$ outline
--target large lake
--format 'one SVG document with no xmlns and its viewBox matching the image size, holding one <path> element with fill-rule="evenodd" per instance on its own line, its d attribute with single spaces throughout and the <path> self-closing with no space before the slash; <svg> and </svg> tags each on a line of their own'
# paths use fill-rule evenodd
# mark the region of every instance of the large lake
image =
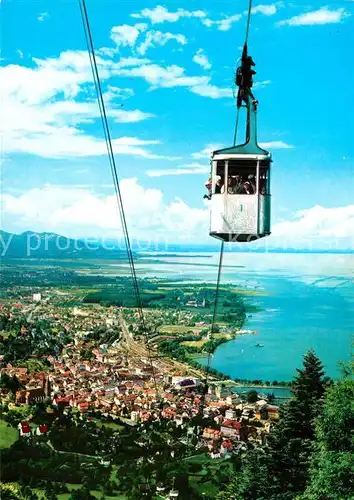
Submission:
<svg viewBox="0 0 354 500">
<path fill-rule="evenodd" d="M 219 347 L 214 355 L 212 362 L 213 367 L 234 377 L 251 379 L 282 380 L 290 380 L 301 363 L 302 356 L 306 350 L 312 347 L 325 365 L 327 374 L 333 377 L 339 377 L 338 360 L 349 360 L 354 332 L 354 254 L 344 254 L 229 253 L 225 252 L 222 283 L 232 283 L 241 288 L 262 293 L 246 299 L 260 307 L 261 312 L 253 313 L 247 320 L 245 328 L 257 331 L 257 336 L 245 335 Z M 144 265 L 140 259 L 137 267 L 151 275 L 178 278 L 182 280 L 195 279 L 211 282 L 216 281 L 218 254 L 206 254 L 202 256 L 199 252 L 198 257 L 182 255 L 169 257 L 161 256 L 161 263 Z M 256 343 L 264 344 L 264 347 L 255 347 Z M 154 259 L 159 259 L 159 255 L 154 255 Z"/>
</svg>

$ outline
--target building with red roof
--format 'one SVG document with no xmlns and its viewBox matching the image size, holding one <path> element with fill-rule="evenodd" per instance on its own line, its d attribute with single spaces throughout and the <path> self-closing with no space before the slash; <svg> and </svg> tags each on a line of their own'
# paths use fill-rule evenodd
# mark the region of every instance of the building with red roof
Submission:
<svg viewBox="0 0 354 500">
<path fill-rule="evenodd" d="M 42 435 L 48 433 L 48 426 L 46 424 L 42 424 L 38 426 L 36 430 L 37 435 Z"/>
<path fill-rule="evenodd" d="M 221 427 L 221 431 L 222 435 L 226 437 L 239 438 L 239 435 L 241 426 L 240 422 L 233 420 L 227 420 L 227 419 L 222 423 Z"/>
<path fill-rule="evenodd" d="M 20 432 L 20 436 L 28 437 L 31 436 L 32 432 L 31 433 L 31 428 L 28 422 L 24 421 L 25 422 L 21 422 L 18 424 L 18 428 Z"/>
</svg>

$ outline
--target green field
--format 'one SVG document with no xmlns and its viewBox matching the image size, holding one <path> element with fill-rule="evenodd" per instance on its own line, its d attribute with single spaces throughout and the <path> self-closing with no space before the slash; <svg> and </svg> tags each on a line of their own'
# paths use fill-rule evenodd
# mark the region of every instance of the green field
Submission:
<svg viewBox="0 0 354 500">
<path fill-rule="evenodd" d="M 106 494 L 105 498 L 108 500 L 126 500 L 127 497 L 122 495 L 114 496 L 107 496 Z M 95 490 L 91 490 L 91 494 L 97 498 L 99 499 L 103 496 L 103 492 L 101 491 Z M 80 489 L 82 485 L 76 484 L 70 484 L 66 484 L 70 491 L 78 489 Z M 70 493 L 64 493 L 58 495 L 58 499 L 63 500 L 68 500 L 70 497 Z"/>
<path fill-rule="evenodd" d="M 128 497 L 122 496 L 109 496 L 105 495 L 106 500 L 126 500 L 127 498 Z M 56 497 L 60 500 L 67 500 L 70 498 L 71 494 L 69 493 L 63 493 L 65 494 L 60 494 Z M 92 490 L 91 493 L 94 496 L 99 499 L 103 497 L 101 496 L 104 496 L 103 492 Z M 79 486 L 76 488 L 71 488 L 73 489 L 77 489 L 80 487 Z"/>
<path fill-rule="evenodd" d="M 106 500 L 127 500 L 127 497 L 122 495 L 114 496 L 109 496 L 105 495 Z M 57 499 L 60 500 L 67 500 L 71 497 L 71 493 L 63 493 L 57 495 Z M 81 488 L 82 485 L 78 484 L 66 484 L 66 485 L 70 491 L 76 490 Z M 91 490 L 91 494 L 95 497 L 99 499 L 104 495 L 102 491 L 95 490 Z M 45 496 L 44 490 L 40 489 L 35 489 L 36 493 L 39 494 L 41 499 L 45 499 L 44 494 Z"/>
<path fill-rule="evenodd" d="M 159 328 L 159 332 L 162 334 L 166 333 L 170 334 L 177 333 L 186 333 L 192 331 L 194 332 L 197 331 L 199 332 L 202 328 L 198 328 L 189 326 L 181 325 L 165 325 Z"/>
<path fill-rule="evenodd" d="M 10 447 L 14 442 L 18 440 L 19 436 L 19 431 L 16 429 L 12 427 L 8 426 L 8 425 L 5 421 L 1 420 L 0 420 L 0 449 L 2 449 Z"/>
<path fill-rule="evenodd" d="M 212 475 L 217 472 L 222 464 L 227 464 L 227 460 L 221 458 L 219 459 L 211 459 L 206 453 L 202 453 L 197 455 L 184 459 L 185 463 L 190 464 L 197 464 L 203 467 L 202 468 L 201 471 L 195 474 L 190 474 L 190 483 L 193 488 L 203 497 L 207 495 L 211 498 L 215 498 L 219 491 L 218 487 L 210 481 Z"/>
<path fill-rule="evenodd" d="M 105 427 L 113 429 L 115 431 L 120 431 L 124 429 L 125 429 L 125 427 L 115 422 L 102 421 L 98 419 L 94 419 L 94 422 L 101 427 Z"/>
</svg>

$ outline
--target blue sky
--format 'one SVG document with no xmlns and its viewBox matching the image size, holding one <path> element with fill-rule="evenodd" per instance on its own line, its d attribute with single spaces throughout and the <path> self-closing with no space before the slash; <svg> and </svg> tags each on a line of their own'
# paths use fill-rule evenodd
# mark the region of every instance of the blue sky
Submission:
<svg viewBox="0 0 354 500">
<path fill-rule="evenodd" d="M 232 88 L 234 72 L 244 39 L 247 1 L 130 2 L 88 0 L 87 4 L 99 65 L 130 231 L 135 238 L 208 243 L 208 208 L 202 198 L 209 167 L 209 153 L 213 147 L 232 144 L 235 110 Z M 29 1 L 3 0 L 0 4 L 2 32 L 2 65 L 0 79 L 2 98 L 3 129 L 1 178 L 3 229 L 18 232 L 28 229 L 53 231 L 71 236 L 116 236 L 118 221 L 112 185 L 77 1 Z M 248 49 L 256 62 L 255 94 L 259 100 L 259 139 L 272 153 L 273 234 L 269 239 L 270 246 L 286 239 L 293 247 L 315 239 L 315 246 L 346 248 L 354 242 L 354 157 L 352 147 L 354 103 L 354 66 L 352 62 L 354 1 L 304 2 L 254 2 Z"/>
</svg>

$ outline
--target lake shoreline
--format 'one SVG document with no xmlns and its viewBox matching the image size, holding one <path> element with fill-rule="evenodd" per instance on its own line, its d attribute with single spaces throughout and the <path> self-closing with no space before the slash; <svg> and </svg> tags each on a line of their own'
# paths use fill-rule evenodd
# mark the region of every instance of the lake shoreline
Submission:
<svg viewBox="0 0 354 500">
<path fill-rule="evenodd" d="M 232 284 L 242 297 L 242 288 L 246 290 L 243 296 L 259 309 L 247 316 L 246 328 L 257 330 L 257 342 L 265 345 L 262 349 L 254 347 L 254 339 L 250 336 L 244 335 L 219 345 L 213 355 L 211 366 L 220 372 L 230 374 L 231 378 L 256 379 L 265 379 L 271 381 L 290 381 L 296 374 L 296 369 L 302 364 L 302 358 L 306 351 L 312 348 L 321 360 L 327 375 L 334 379 L 340 376 L 338 365 L 339 360 L 349 361 L 354 328 L 354 283 L 352 277 L 354 273 L 354 256 L 350 253 L 339 255 L 334 261 L 328 253 L 314 254 L 264 254 L 258 259 L 253 255 L 238 253 L 224 255 L 225 264 L 240 264 L 246 267 L 237 269 L 223 268 L 222 283 Z M 163 276 L 180 283 L 184 281 L 215 284 L 219 256 L 215 253 L 212 261 L 208 259 L 209 264 L 214 263 L 214 268 L 185 266 L 186 258 L 174 258 L 167 264 L 167 257 L 163 258 L 164 263 L 154 266 L 150 269 L 149 275 L 159 276 L 160 269 L 164 271 Z M 338 310 L 342 311 L 338 318 Z"/>
</svg>

